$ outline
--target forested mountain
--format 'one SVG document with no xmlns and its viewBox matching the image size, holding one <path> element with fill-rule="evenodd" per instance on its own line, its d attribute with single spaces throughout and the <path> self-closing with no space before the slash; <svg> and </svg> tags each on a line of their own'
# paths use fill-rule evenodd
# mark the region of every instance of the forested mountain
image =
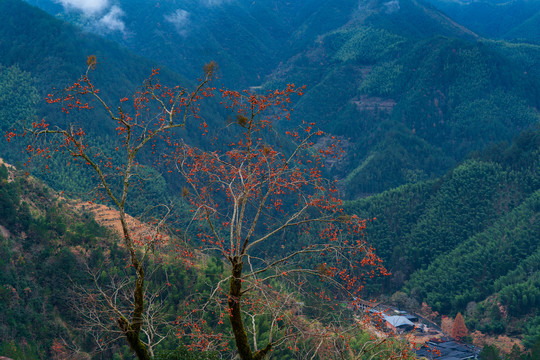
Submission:
<svg viewBox="0 0 540 360">
<path fill-rule="evenodd" d="M 123 24 L 121 28 L 107 27 L 103 22 L 114 9 L 109 6 L 95 11 L 68 6 L 64 9 L 47 1 L 33 2 L 60 16 L 128 46 L 132 49 L 193 78 L 205 61 L 216 60 L 221 68 L 222 80 L 225 84 L 242 87 L 260 85 L 267 89 L 283 86 L 288 83 L 307 85 L 305 95 L 296 105 L 296 121 L 315 122 L 324 129 L 340 136 L 346 149 L 346 156 L 333 170 L 348 198 L 370 194 L 409 182 L 441 176 L 470 152 L 493 142 L 507 140 L 538 121 L 539 87 L 539 49 L 536 45 L 510 44 L 484 39 L 427 3 L 415 0 L 385 1 L 359 1 L 255 2 L 240 0 L 236 1 L 204 1 L 152 3 L 142 2 L 136 6 L 118 3 L 117 20 Z"/>
<path fill-rule="evenodd" d="M 466 313 L 469 327 L 485 332 L 498 333 L 525 334 L 529 345 L 533 343 L 538 331 L 539 285 L 538 252 L 540 248 L 540 225 L 539 221 L 540 201 L 540 133 L 538 129 L 521 134 L 512 144 L 494 146 L 474 155 L 438 180 L 403 186 L 350 204 L 349 210 L 367 218 L 376 217 L 366 231 L 393 274 L 381 287 L 371 289 L 374 295 L 381 291 L 391 294 L 396 291 L 404 291 L 411 297 L 408 306 L 425 302 L 443 314 Z M 498 305 L 504 310 L 491 310 Z"/>
<path fill-rule="evenodd" d="M 326 175 L 338 181 L 340 191 L 350 200 L 346 210 L 371 220 L 365 234 L 393 275 L 366 287 L 365 297 L 398 298 L 413 309 L 423 302 L 442 314 L 463 313 L 470 329 L 521 336 L 529 348 L 540 331 L 540 224 L 539 127 L 540 89 L 540 6 L 536 1 L 362 0 L 255 1 L 225 0 L 81 2 L 42 0 L 0 0 L 0 129 L 3 135 L 41 118 L 84 126 L 97 147 L 110 151 L 119 145 L 114 125 L 98 107 L 91 113 L 65 115 L 43 101 L 46 95 L 59 92 L 86 71 L 88 55 L 96 55 L 97 65 L 90 77 L 111 105 L 140 89 L 154 68 L 160 67 L 161 83 L 192 88 L 207 62 L 216 61 L 221 69 L 218 83 L 231 88 L 250 88 L 261 93 L 290 84 L 307 85 L 302 97 L 295 101 L 291 121 L 280 121 L 275 127 L 280 130 L 311 122 L 338 139 L 345 152 L 342 158 L 325 163 Z M 0 168 L 0 223 L 10 235 L 0 235 L 0 307 L 10 310 L 0 314 L 0 352 L 21 358 L 47 358 L 56 339 L 66 338 L 89 347 L 90 339 L 74 334 L 67 296 L 72 273 L 78 283 L 91 283 L 84 264 L 98 268 L 106 258 L 108 264 L 104 276 L 120 274 L 126 252 L 109 242 L 112 235 L 93 221 L 90 214 L 74 212 L 55 192 L 26 177 L 8 181 L 5 168 Z M 132 195 L 128 209 L 140 215 L 151 202 L 170 203 L 187 213 L 184 183 L 162 167 L 147 167 L 139 176 L 154 179 Z M 82 167 L 65 167 L 65 158 L 54 158 L 29 169 L 55 190 L 84 197 L 97 183 L 91 171 Z M 191 287 L 209 297 L 206 280 L 223 274 L 223 259 L 213 259 L 197 267 L 209 266 L 202 274 L 176 267 L 165 267 L 166 273 L 155 273 L 160 281 L 169 276 L 176 281 L 167 310 L 171 313 L 180 312 L 183 290 Z M 210 99 L 200 110 L 208 128 L 227 139 L 228 133 L 222 130 L 238 120 L 219 107 L 219 100 Z M 0 143 L 0 156 L 22 168 L 29 139 L 16 137 Z M 192 145 L 207 147 L 212 143 L 193 122 L 179 135 Z M 301 234 L 288 234 L 287 243 L 260 250 L 277 253 L 312 241 Z M 290 143 L 277 135 L 273 140 L 277 149 L 286 150 Z M 150 151 L 141 157 L 146 165 L 156 162 Z M 175 348 L 174 336 L 163 348 Z M 129 350 L 115 348 L 117 358 Z M 37 332 L 32 323 L 47 324 Z M 23 338 L 29 345 L 23 349 L 18 344 Z M 267 330 L 268 320 L 256 325 Z"/>
<path fill-rule="evenodd" d="M 83 31 L 74 26 L 54 18 L 43 11 L 18 0 L 2 0 L 0 6 L 4 21 L 0 25 L 0 85 L 2 89 L 0 100 L 0 128 L 3 136 L 10 131 L 21 133 L 24 126 L 28 127 L 37 119 L 53 119 L 62 123 L 84 124 L 85 129 L 100 141 L 102 146 L 113 149 L 118 144 L 110 137 L 116 125 L 109 120 L 103 109 L 97 106 L 90 119 L 80 112 L 71 112 L 68 116 L 44 101 L 47 94 L 57 94 L 77 80 L 86 70 L 87 55 L 95 55 L 100 65 L 91 73 L 92 82 L 102 91 L 104 101 L 116 104 L 121 97 L 129 96 L 139 90 L 154 68 L 159 68 L 158 64 L 150 60 L 136 55 L 115 43 Z M 65 159 L 57 158 L 58 166 L 51 164 L 55 171 L 40 172 L 40 177 L 56 190 L 81 193 L 92 187 L 92 175 L 83 168 L 59 166 Z M 1 157 L 9 162 L 21 166 L 28 160 L 24 151 L 26 140 L 15 139 L 9 143 L 5 141 L 0 141 Z M 166 68 L 161 68 L 160 79 L 164 85 L 181 85 L 188 88 L 195 83 Z M 225 124 L 224 115 L 216 112 L 217 105 L 209 102 L 202 111 L 209 124 Z M 162 176 L 151 169 L 147 170 L 156 178 L 151 193 L 160 192 L 163 197 L 166 186 Z M 189 124 L 187 131 L 191 144 L 198 144 L 203 141 L 197 124 Z"/>
<path fill-rule="evenodd" d="M 429 2 L 448 15 L 471 30 L 484 37 L 503 39 L 515 42 L 528 42 L 536 44 L 540 44 L 540 28 L 538 20 L 540 13 L 540 5 L 537 1 L 527 0 L 514 0 L 510 1 L 488 0 L 469 1 L 449 0 L 429 0 Z"/>
<path fill-rule="evenodd" d="M 493 142 L 508 140 L 520 130 L 537 123 L 538 89 L 538 47 L 530 45 L 516 45 L 509 51 L 510 44 L 488 40 L 475 40 L 473 35 L 430 8 L 417 2 L 400 1 L 400 7 L 390 14 L 376 11 L 359 23 L 349 25 L 321 37 L 319 43 L 282 66 L 282 71 L 277 71 L 269 86 L 281 83 L 285 80 L 316 85 L 306 89 L 306 94 L 298 104 L 296 109 L 309 121 L 321 122 L 334 133 L 341 136 L 349 148 L 339 176 L 343 181 L 343 188 L 350 197 L 377 192 L 401 184 L 440 175 L 453 166 L 469 152 Z"/>
<path fill-rule="evenodd" d="M 212 60 L 217 62 L 222 69 L 222 80 L 226 85 L 243 87 L 259 85 L 264 77 L 284 59 L 288 58 L 314 41 L 316 37 L 347 22 L 356 5 L 356 1 L 349 0 L 338 3 L 326 0 L 311 0 L 299 2 L 273 1 L 220 1 L 202 0 L 153 2 L 145 1 L 120 1 L 113 4 L 102 2 L 92 8 L 85 8 L 81 3 L 66 1 L 67 7 L 63 8 L 56 2 L 45 0 L 31 0 L 27 2 L 41 7 L 50 13 L 114 40 L 140 54 L 153 59 L 191 78 L 195 78 L 204 64 Z"/>
<path fill-rule="evenodd" d="M 87 306 L 96 296 L 96 284 L 105 287 L 115 286 L 115 282 L 126 276 L 126 249 L 119 245 L 118 234 L 112 229 L 96 222 L 88 204 L 65 198 L 36 179 L 1 162 L 0 170 L 0 265 L 0 355 L 15 359 L 91 359 L 121 359 L 130 358 L 130 351 L 126 344 L 115 342 L 100 351 L 100 341 L 98 333 L 92 330 L 92 314 Z M 184 300 L 192 288 L 202 293 L 209 291 L 207 277 L 220 276 L 223 271 L 223 264 L 211 258 L 204 271 L 186 267 L 179 263 L 161 265 L 152 272 L 152 290 L 166 308 L 163 314 L 168 316 L 169 327 L 185 305 Z M 177 358 L 208 360 L 215 359 L 214 355 L 194 352 L 189 355 L 172 332 L 157 350 L 177 350 Z M 110 339 L 101 339 L 101 343 L 108 343 Z M 167 359 L 167 351 L 161 355 Z M 171 255 L 163 252 L 165 258 Z"/>
</svg>

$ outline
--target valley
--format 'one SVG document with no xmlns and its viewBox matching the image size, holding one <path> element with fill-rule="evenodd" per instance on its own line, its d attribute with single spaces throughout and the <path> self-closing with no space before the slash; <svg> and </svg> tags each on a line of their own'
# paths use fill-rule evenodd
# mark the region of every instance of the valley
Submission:
<svg viewBox="0 0 540 360">
<path fill-rule="evenodd" d="M 346 0 L 266 1 L 226 0 L 112 1 L 0 0 L 0 131 L 0 222 L 0 356 L 16 359 L 272 359 L 413 359 L 410 343 L 434 340 L 435 335 L 413 339 L 390 333 L 383 342 L 372 335 L 385 331 L 354 319 L 350 304 L 357 298 L 422 315 L 452 335 L 450 323 L 460 313 L 469 332 L 460 342 L 478 347 L 478 359 L 530 360 L 540 356 L 540 65 L 539 4 L 525 0 Z"/>
</svg>

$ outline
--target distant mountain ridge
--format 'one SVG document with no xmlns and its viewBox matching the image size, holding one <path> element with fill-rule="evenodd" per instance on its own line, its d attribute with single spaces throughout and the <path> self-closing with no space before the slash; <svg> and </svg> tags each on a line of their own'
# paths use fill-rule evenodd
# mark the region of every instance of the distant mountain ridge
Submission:
<svg viewBox="0 0 540 360">
<path fill-rule="evenodd" d="M 265 90 L 292 83 L 308 85 L 305 95 L 296 105 L 296 120 L 312 122 L 342 138 L 348 154 L 332 173 L 341 181 L 343 192 L 350 198 L 371 194 L 406 183 L 442 175 L 471 151 L 479 149 L 490 143 L 507 140 L 538 121 L 540 98 L 539 48 L 532 45 L 511 45 L 484 39 L 441 12 L 429 3 L 418 0 L 383 1 L 365 0 L 288 2 L 280 0 L 262 3 L 244 0 L 217 2 L 201 2 L 193 0 L 186 2 L 171 1 L 157 5 L 146 2 L 116 4 L 123 11 L 117 19 L 123 21 L 126 29 L 108 32 L 106 36 L 159 61 L 193 78 L 204 61 L 217 60 L 220 65 L 224 83 L 239 86 L 262 85 Z M 62 13 L 61 17 L 86 26 L 90 30 L 106 16 L 108 9 L 89 17 L 72 9 Z"/>
<path fill-rule="evenodd" d="M 283 59 L 292 55 L 295 49 L 311 42 L 320 34 L 346 23 L 356 4 L 353 0 L 342 1 L 338 3 L 327 0 L 311 0 L 299 2 L 288 2 L 280 0 L 256 2 L 246 0 L 224 1 L 204 1 L 200 0 L 156 2 L 138 1 L 120 1 L 97 12 L 91 12 L 72 6 L 64 10 L 51 0 L 46 1 L 28 0 L 31 4 L 39 6 L 63 19 L 81 25 L 90 31 L 100 33 L 142 55 L 153 59 L 191 78 L 199 75 L 199 69 L 210 60 L 218 62 L 223 70 L 223 81 L 229 86 L 239 85 L 245 87 L 259 84 L 264 76 Z M 110 28 L 104 25 L 103 20 L 115 5 L 119 11 L 115 20 L 123 26 Z"/>
<path fill-rule="evenodd" d="M 343 188 L 351 198 L 372 193 L 418 179 L 441 175 L 464 157 L 467 153 L 493 142 L 510 139 L 520 131 L 538 122 L 538 72 L 536 66 L 540 57 L 539 48 L 533 45 L 514 45 L 477 38 L 471 32 L 464 32 L 445 16 L 433 17 L 434 8 L 416 1 L 399 1 L 400 6 L 390 13 L 379 7 L 374 7 L 366 17 L 323 35 L 317 43 L 284 63 L 268 79 L 267 88 L 279 86 L 286 82 L 311 84 L 296 108 L 308 121 L 322 122 L 331 132 L 344 137 L 349 155 L 342 169 L 337 169 L 338 178 L 344 179 Z"/>
<path fill-rule="evenodd" d="M 459 22 L 481 35 L 485 37 L 504 39 L 511 41 L 525 41 L 540 44 L 540 31 L 538 19 L 540 15 L 540 3 L 533 0 L 469 0 L 465 1 L 459 0 L 427 0 L 433 5 Z"/>
<path fill-rule="evenodd" d="M 60 113 L 59 109 L 44 102 L 47 94 L 58 93 L 78 80 L 87 70 L 87 56 L 96 55 L 97 67 L 88 74 L 106 101 L 117 106 L 119 99 L 130 96 L 142 87 L 144 82 L 160 65 L 154 61 L 137 55 L 114 42 L 84 31 L 75 26 L 55 18 L 38 8 L 32 6 L 21 0 L 1 0 L 0 8 L 4 21 L 0 22 L 0 87 L 3 92 L 0 98 L 0 129 L 3 139 L 0 144 L 0 155 L 11 163 L 21 166 L 28 158 L 23 151 L 29 140 L 15 138 L 9 143 L 3 138 L 8 131 L 22 132 L 24 122 L 28 127 L 34 120 L 52 118 L 56 121 L 83 124 L 87 133 L 99 138 L 101 146 L 115 147 L 116 141 L 112 136 L 116 125 L 100 107 L 96 106 L 92 114 L 76 111 L 69 114 Z M 52 159 L 51 167 L 58 161 L 56 171 L 40 173 L 41 178 L 58 191 L 83 192 L 92 187 L 92 175 L 81 168 L 60 166 L 63 162 L 59 159 Z M 162 84 L 172 86 L 180 85 L 189 89 L 196 81 L 196 77 L 190 80 L 162 66 L 159 75 Z M 225 115 L 216 110 L 218 104 L 209 102 L 202 111 L 209 124 L 225 124 Z M 206 141 L 198 130 L 199 123 L 188 124 L 189 139 L 194 145 Z M 156 173 L 156 185 L 163 191 L 164 177 Z M 199 74 L 204 72 L 201 66 Z"/>
</svg>

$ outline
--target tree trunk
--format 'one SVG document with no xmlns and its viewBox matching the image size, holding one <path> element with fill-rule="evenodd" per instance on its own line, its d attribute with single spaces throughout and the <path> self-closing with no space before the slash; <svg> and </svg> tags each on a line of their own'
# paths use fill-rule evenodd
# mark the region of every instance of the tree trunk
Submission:
<svg viewBox="0 0 540 360">
<path fill-rule="evenodd" d="M 270 351 L 272 347 L 271 343 L 267 345 L 264 349 L 257 351 L 253 354 L 244 326 L 241 313 L 242 280 L 241 280 L 243 264 L 238 258 L 234 258 L 233 261 L 232 276 L 230 282 L 230 288 L 228 301 L 229 313 L 229 317 L 239 355 L 242 360 L 262 360 Z"/>
<path fill-rule="evenodd" d="M 139 332 L 134 330 L 133 328 L 124 317 L 120 317 L 117 321 L 119 326 L 122 330 L 131 349 L 135 354 L 139 360 L 152 360 L 147 349 L 140 339 Z"/>
<path fill-rule="evenodd" d="M 136 272 L 136 278 L 135 287 L 133 295 L 133 313 L 131 323 L 124 317 L 120 317 L 117 321 L 131 349 L 135 354 L 139 360 L 150 360 L 151 358 L 146 346 L 140 339 L 140 334 L 143 323 L 142 315 L 144 311 L 144 293 L 145 271 L 137 256 L 136 250 L 133 245 L 125 215 L 124 209 L 121 207 L 121 223 L 123 228 L 125 245 L 129 249 L 131 262 Z"/>
</svg>

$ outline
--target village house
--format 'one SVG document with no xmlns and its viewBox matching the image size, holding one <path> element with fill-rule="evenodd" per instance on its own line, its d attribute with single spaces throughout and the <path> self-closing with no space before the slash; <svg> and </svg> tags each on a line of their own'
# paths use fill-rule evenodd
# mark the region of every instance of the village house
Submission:
<svg viewBox="0 0 540 360">
<path fill-rule="evenodd" d="M 416 351 L 416 355 L 419 359 L 436 360 L 474 360 L 478 359 L 479 350 L 473 346 L 460 343 L 453 341 L 444 341 L 440 342 L 430 341 L 429 342 Z"/>
</svg>

